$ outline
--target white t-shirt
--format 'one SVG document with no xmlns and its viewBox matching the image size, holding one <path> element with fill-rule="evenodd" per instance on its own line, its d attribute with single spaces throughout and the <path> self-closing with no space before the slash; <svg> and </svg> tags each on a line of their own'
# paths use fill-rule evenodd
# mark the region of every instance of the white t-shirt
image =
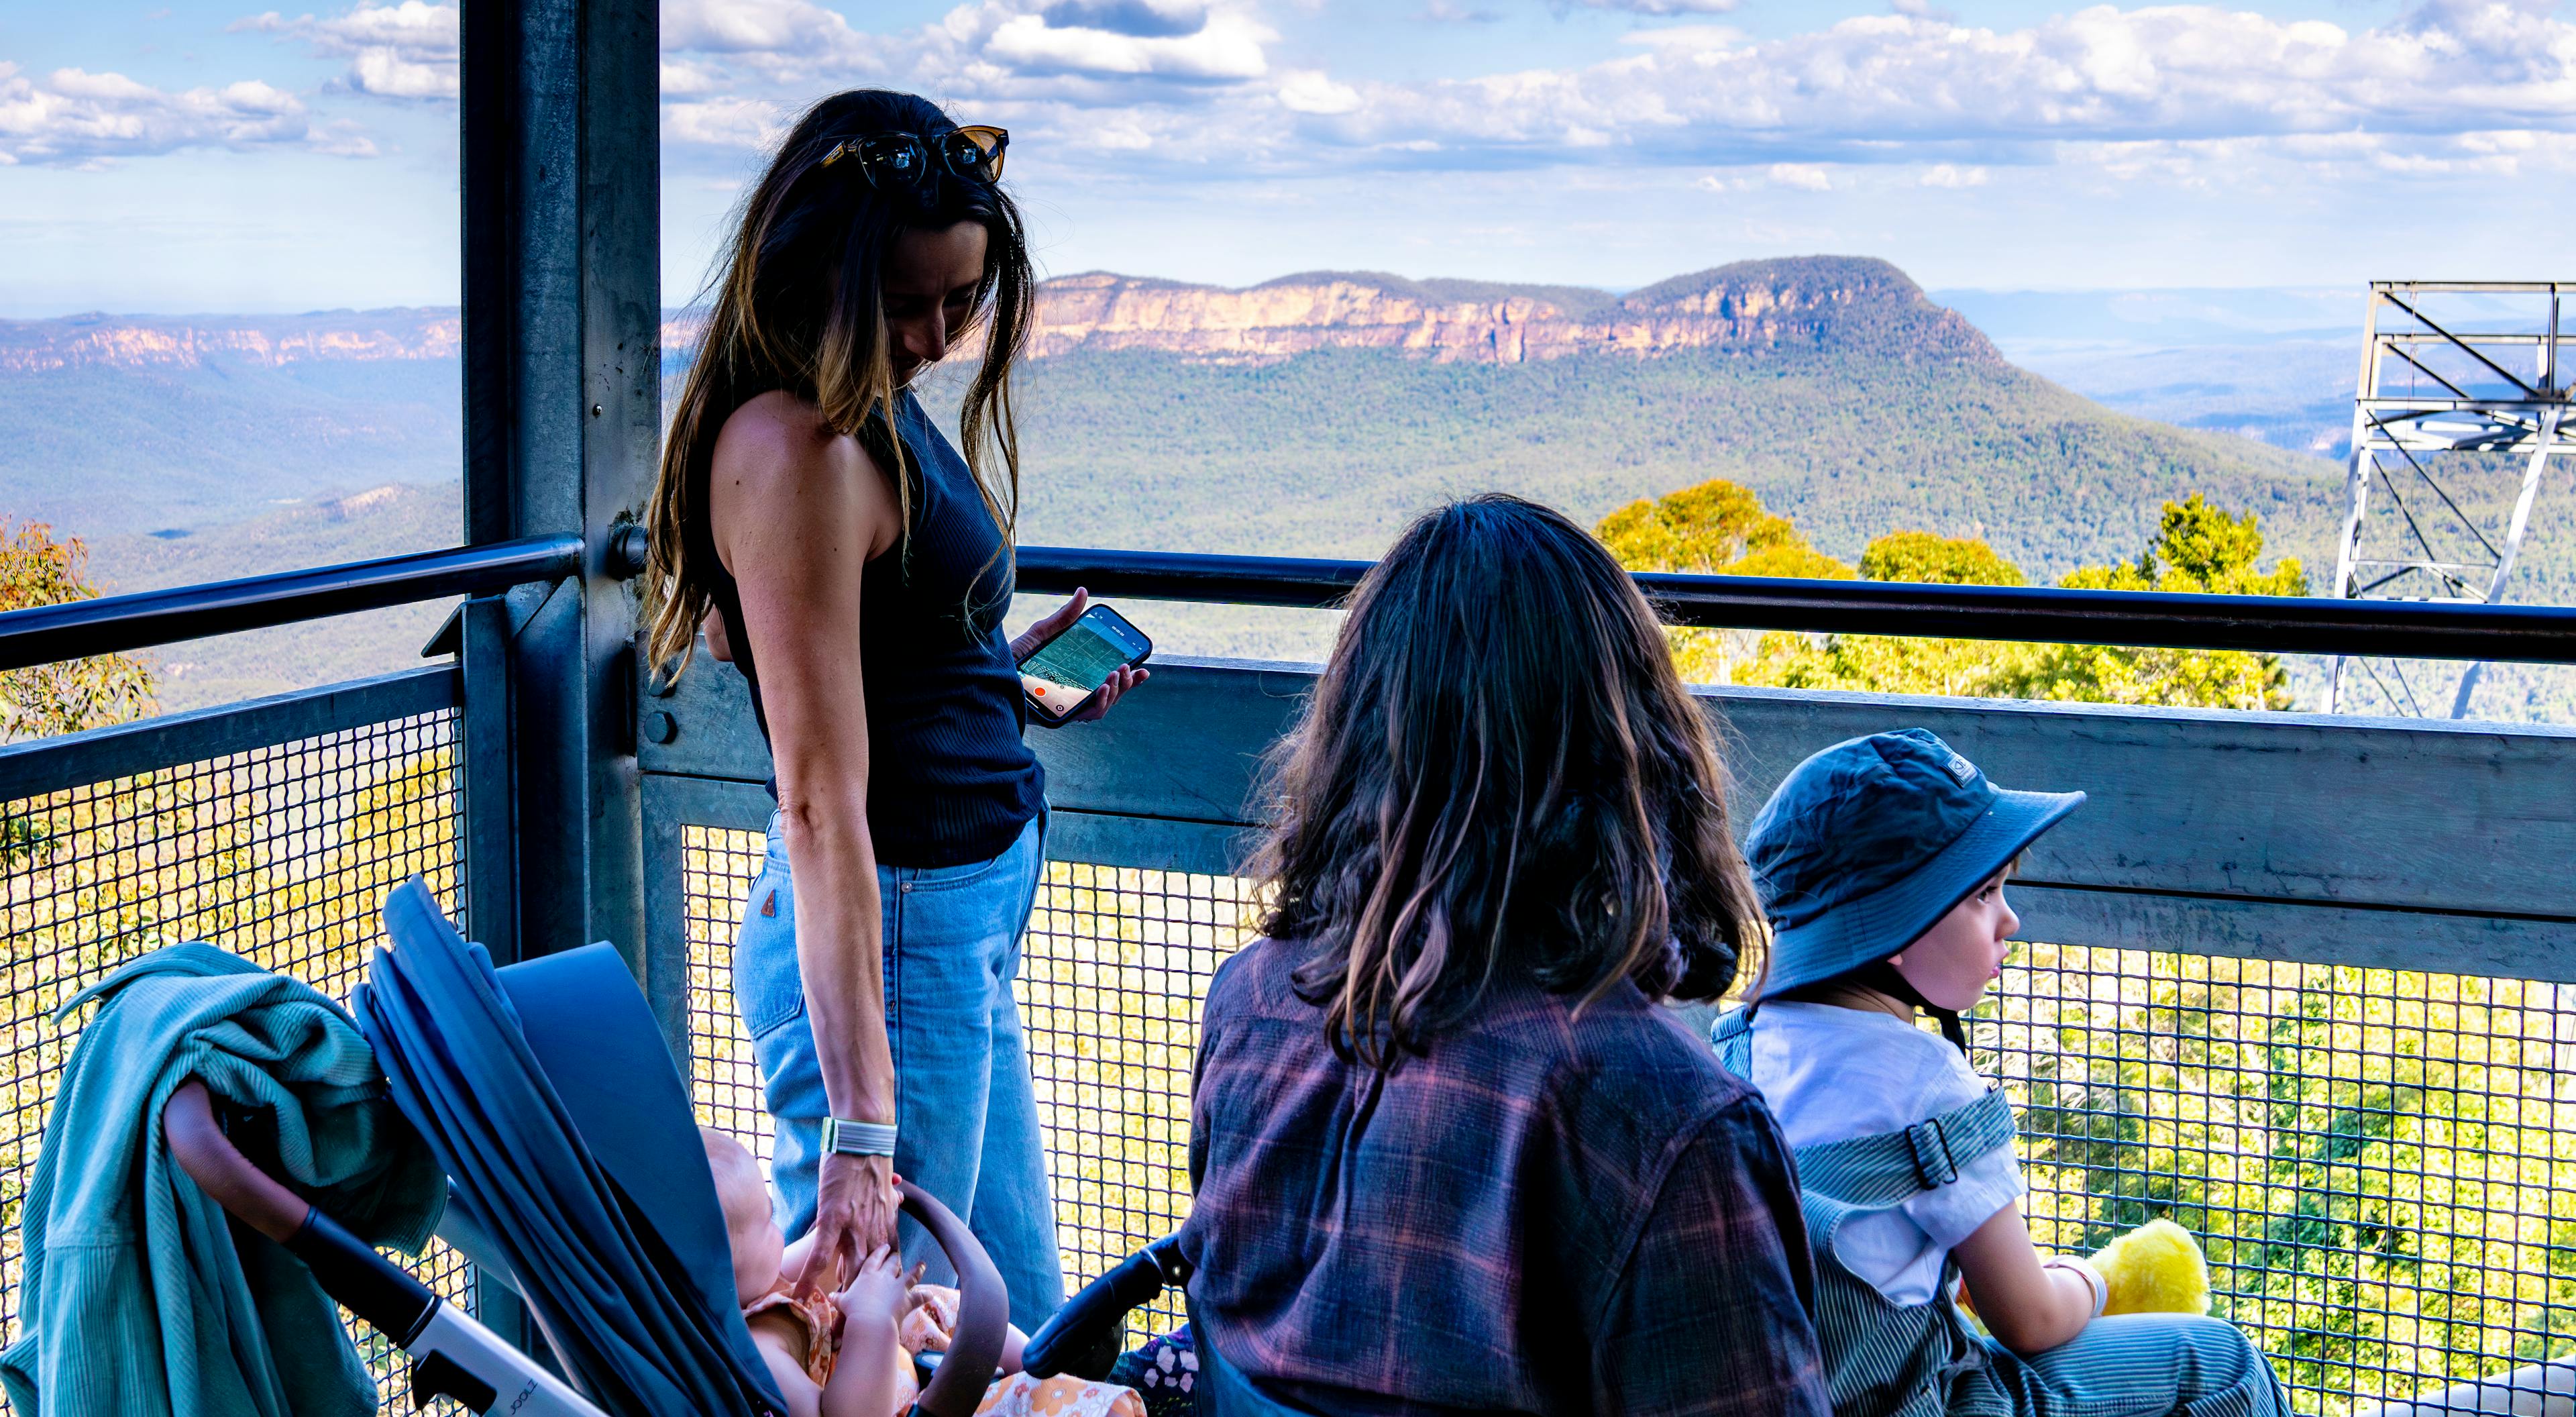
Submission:
<svg viewBox="0 0 2576 1417">
<path fill-rule="evenodd" d="M 1751 1048 L 1752 1078 L 1794 1149 L 1896 1131 L 1975 1100 L 1988 1088 L 1947 1039 L 1885 1013 L 1823 1004 L 1777 1001 L 1761 1005 L 1753 1022 Z M 1961 1167 L 1955 1183 L 1921 1192 L 1892 1210 L 1853 1218 L 1842 1226 L 1834 1242 L 1836 1258 L 1898 1306 L 1931 1301 L 1948 1251 L 2026 1191 L 2013 1146 L 2004 1145 Z"/>
</svg>

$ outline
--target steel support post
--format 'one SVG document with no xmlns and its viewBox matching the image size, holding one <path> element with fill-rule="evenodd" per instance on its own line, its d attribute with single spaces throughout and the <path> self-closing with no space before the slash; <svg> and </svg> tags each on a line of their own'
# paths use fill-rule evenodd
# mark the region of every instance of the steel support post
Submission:
<svg viewBox="0 0 2576 1417">
<path fill-rule="evenodd" d="M 658 7 L 654 0 L 464 0 L 461 18 L 462 295 L 465 330 L 465 539 L 474 545 L 538 533 L 577 533 L 585 545 L 580 575 L 469 605 L 462 629 L 468 929 L 502 962 L 608 938 L 643 972 L 640 794 L 632 743 L 631 600 L 605 559 L 612 525 L 642 505 L 658 441 Z M 505 1286 L 478 1275 L 476 1305 L 487 1324 L 533 1351 L 542 1351 L 522 1301 Z"/>
<path fill-rule="evenodd" d="M 641 507 L 652 474 L 659 431 L 658 128 L 657 7 L 653 0 L 467 0 L 462 15 L 463 276 L 466 355 L 466 538 L 476 543 L 541 533 L 578 533 L 586 546 L 581 575 L 508 597 L 500 653 L 466 654 L 470 762 L 507 764 L 509 822 L 496 829 L 493 794 L 470 804 L 469 837 L 482 842 L 508 840 L 506 888 L 476 891 L 475 926 L 503 959 L 558 950 L 601 938 L 617 942 L 643 973 L 639 793 L 632 745 L 631 598 L 606 561 L 610 530 Z M 473 710 L 496 699 L 510 706 L 502 716 Z"/>
<path fill-rule="evenodd" d="M 2366 297 L 2364 348 L 2358 375 L 2346 494 L 2346 513 L 2339 545 L 2334 595 L 2338 598 L 2351 597 L 2360 528 L 2366 508 L 2370 476 L 2375 469 L 2375 459 L 2366 446 L 2373 429 L 2367 401 L 2377 396 L 2380 349 L 2376 327 L 2380 293 L 2375 286 Z M 2332 661 L 2324 710 L 2331 715 L 2339 711 L 2347 659 L 2340 655 Z"/>
<path fill-rule="evenodd" d="M 2484 598 L 2488 604 L 2503 604 L 2507 582 L 2517 560 L 2527 530 L 2533 506 L 2548 464 L 2561 423 L 2564 409 L 2552 406 L 2541 414 L 2537 442 L 2531 456 L 2512 511 L 2506 537 Z M 2474 692 L 2486 664 L 2474 661 L 2463 674 L 2450 715 L 2455 721 L 2468 718 Z M 2544 384 L 2548 373 L 2544 366 Z"/>
</svg>

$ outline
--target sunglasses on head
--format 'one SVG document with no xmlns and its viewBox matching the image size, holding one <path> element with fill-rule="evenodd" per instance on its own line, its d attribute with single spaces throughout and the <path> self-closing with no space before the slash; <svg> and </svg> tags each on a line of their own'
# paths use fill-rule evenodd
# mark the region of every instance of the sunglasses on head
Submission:
<svg viewBox="0 0 2576 1417">
<path fill-rule="evenodd" d="M 854 159 L 872 187 L 919 187 L 936 164 L 960 180 L 990 185 L 997 181 L 1003 169 L 1008 137 L 1006 129 L 988 126 L 963 127 L 932 137 L 902 130 L 843 141 L 824 156 L 820 165 L 827 168 L 846 158 Z"/>
</svg>

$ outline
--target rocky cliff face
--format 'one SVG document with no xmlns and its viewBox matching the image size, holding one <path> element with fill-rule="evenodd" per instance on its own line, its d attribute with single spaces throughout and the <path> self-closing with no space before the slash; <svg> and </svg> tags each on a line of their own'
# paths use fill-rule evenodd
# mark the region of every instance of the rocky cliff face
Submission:
<svg viewBox="0 0 2576 1417">
<path fill-rule="evenodd" d="M 37 373 L 83 367 L 133 368 L 198 366 L 213 358 L 272 367 L 307 361 L 420 360 L 453 359 L 461 353 L 461 319 L 457 310 L 432 308 L 278 316 L 189 317 L 86 315 L 39 321 L 0 321 L 0 374 Z"/>
<path fill-rule="evenodd" d="M 1592 352 L 1649 356 L 1694 349 L 1758 351 L 1789 347 L 1865 348 L 1895 356 L 2001 360 L 1991 345 L 1959 315 L 1932 304 L 1912 281 L 1883 261 L 1839 257 L 1740 263 L 1674 279 L 1619 297 L 1595 291 L 1428 281 L 1361 273 L 1295 275 L 1241 290 L 1091 273 L 1046 282 L 1031 353 L 1043 357 L 1083 350 L 1158 350 L 1213 363 L 1267 363 L 1326 348 L 1378 348 L 1439 360 L 1511 364 Z"/>
<path fill-rule="evenodd" d="M 1201 362 L 1262 365 L 1325 349 L 1382 349 L 1433 360 L 1510 364 L 1582 354 L 1659 355 L 1688 350 L 1761 351 L 1812 348 L 1903 357 L 2001 362 L 1995 350 L 1962 316 L 1931 303 L 1911 280 L 1886 261 L 1816 257 L 1739 263 L 1672 279 L 1619 297 L 1600 290 L 1406 278 L 1376 273 L 1311 272 L 1237 290 L 1096 272 L 1059 278 L 1042 284 L 1031 354 L 1042 359 L 1082 351 L 1151 350 Z M 438 360 L 461 355 L 461 318 L 453 308 L 262 317 L 124 317 L 101 315 L 0 323 L 0 374 L 96 367 L 189 366 L 223 358 L 274 367 L 308 360 Z M 676 311 L 662 326 L 665 351 L 685 361 L 700 327 L 697 311 Z"/>
</svg>

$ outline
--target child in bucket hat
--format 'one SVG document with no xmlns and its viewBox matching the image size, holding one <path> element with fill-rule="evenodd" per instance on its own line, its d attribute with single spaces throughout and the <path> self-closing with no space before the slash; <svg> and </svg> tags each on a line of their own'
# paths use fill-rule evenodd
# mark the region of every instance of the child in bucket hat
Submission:
<svg viewBox="0 0 2576 1417">
<path fill-rule="evenodd" d="M 1930 731 L 1916 728 L 1846 740 L 1807 758 L 1778 788 L 1749 828 L 1746 854 L 1773 936 L 1754 1003 L 1721 1016 L 1711 1033 L 1721 1063 L 1760 1089 L 1793 1150 L 1817 1274 L 1817 1329 L 1836 1417 L 2018 1416 L 2078 1412 L 2094 1417 L 2214 1413 L 2266 1417 L 2289 1410 L 2268 1364 L 2234 1326 L 2196 1314 L 2102 1315 L 2111 1285 L 2083 1258 L 2038 1255 L 2017 1204 L 2023 1194 L 2009 1101 L 1970 1070 L 1959 1020 L 1998 975 L 2020 921 L 2004 898 L 2005 881 L 2020 853 L 2084 801 L 2084 794 L 2004 790 Z M 1962 1280 L 1989 1332 L 1978 1333 L 1957 1303 Z M 1918 1026 L 1918 1010 L 1940 1020 L 1942 1037 Z"/>
</svg>

